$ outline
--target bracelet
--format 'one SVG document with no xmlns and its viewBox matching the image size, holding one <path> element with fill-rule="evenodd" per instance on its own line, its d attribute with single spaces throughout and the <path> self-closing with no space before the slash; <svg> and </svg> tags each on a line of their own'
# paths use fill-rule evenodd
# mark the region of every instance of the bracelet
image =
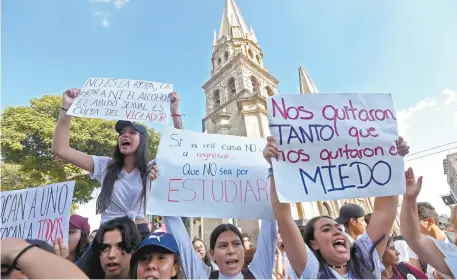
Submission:
<svg viewBox="0 0 457 280">
<path fill-rule="evenodd" d="M 61 107 L 61 110 L 66 111 L 67 111 L 69 110 L 63 107 Z"/>
<path fill-rule="evenodd" d="M 19 259 L 25 252 L 34 247 L 38 247 L 37 245 L 31 244 L 27 246 L 16 256 L 16 257 L 13 261 L 11 267 L 9 268 L 14 269 L 18 269 L 17 264 L 17 263 Z"/>
<path fill-rule="evenodd" d="M 268 178 L 269 178 L 274 175 L 273 170 L 273 169 L 271 166 L 268 170 L 269 174 Z"/>
<path fill-rule="evenodd" d="M 171 114 L 172 117 L 177 116 L 177 117 L 186 116 L 183 114 Z"/>
</svg>

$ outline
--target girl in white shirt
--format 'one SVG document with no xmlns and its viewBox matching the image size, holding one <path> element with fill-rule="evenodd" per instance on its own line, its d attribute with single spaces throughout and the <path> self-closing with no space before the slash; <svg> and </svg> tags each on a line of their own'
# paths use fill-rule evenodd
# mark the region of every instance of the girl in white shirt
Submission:
<svg viewBox="0 0 457 280">
<path fill-rule="evenodd" d="M 211 257 L 219 268 L 219 270 L 214 270 L 202 261 L 199 254 L 194 250 L 193 246 L 182 220 L 180 217 L 164 217 L 165 224 L 168 232 L 172 234 L 178 241 L 181 260 L 181 268 L 186 275 L 187 279 L 271 279 L 273 270 L 277 243 L 277 227 L 275 221 L 262 220 L 261 227 L 257 244 L 257 249 L 252 261 L 249 265 L 247 269 L 243 269 L 244 262 L 245 250 L 242 235 L 236 226 L 229 224 L 222 224 L 215 228 L 212 233 L 210 239 L 210 248 L 209 252 Z"/>
<path fill-rule="evenodd" d="M 54 155 L 84 170 L 90 172 L 91 178 L 96 179 L 102 184 L 101 193 L 97 199 L 96 212 L 101 215 L 101 223 L 120 217 L 127 216 L 134 220 L 143 236 L 149 235 L 149 231 L 145 217 L 145 209 L 149 178 L 155 178 L 155 166 L 153 169 L 153 161 L 148 160 L 148 140 L 147 131 L 144 126 L 127 121 L 117 121 L 115 128 L 119 134 L 117 144 L 114 148 L 113 157 L 92 156 L 80 151 L 71 148 L 69 144 L 69 136 L 72 117 L 65 113 L 80 93 L 79 89 L 74 89 L 65 90 L 63 94 L 63 102 L 54 135 L 52 146 L 52 151 Z M 179 98 L 177 93 L 170 93 L 170 111 L 176 128 L 182 128 L 179 110 Z"/>
<path fill-rule="evenodd" d="M 270 170 L 271 201 L 288 257 L 294 271 L 292 278 L 311 279 L 381 279 L 381 274 L 384 269 L 381 259 L 387 244 L 387 237 L 395 220 L 398 201 L 398 196 L 386 197 L 376 197 L 373 216 L 366 233 L 361 236 L 350 246 L 349 241 L 340 225 L 330 217 L 320 216 L 312 218 L 306 225 L 302 236 L 292 217 L 289 203 L 280 203 L 276 191 L 273 170 Z M 269 136 L 264 151 L 264 157 L 271 166 L 271 158 L 279 156 L 279 149 L 273 137 Z M 410 149 L 400 136 L 397 142 L 398 154 L 404 156 Z"/>
</svg>

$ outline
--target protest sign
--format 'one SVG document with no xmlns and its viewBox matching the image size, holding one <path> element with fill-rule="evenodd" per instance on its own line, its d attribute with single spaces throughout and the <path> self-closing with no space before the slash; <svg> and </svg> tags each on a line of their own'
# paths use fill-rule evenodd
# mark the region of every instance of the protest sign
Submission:
<svg viewBox="0 0 457 280">
<path fill-rule="evenodd" d="M 66 114 L 75 116 L 93 118 L 100 118 L 108 120 L 117 120 L 140 121 L 150 123 L 159 123 L 164 124 L 168 122 L 169 116 L 169 100 L 168 94 L 172 91 L 173 85 L 155 82 L 135 80 L 108 78 L 89 78 L 81 90 L 80 94 L 75 100 L 68 110 Z"/>
<path fill-rule="evenodd" d="M 265 139 L 200 133 L 170 128 L 166 128 L 162 135 L 156 160 L 159 174 L 158 178 L 152 183 L 148 201 L 147 213 L 152 215 L 221 218 L 274 219 L 270 199 L 270 191 L 268 175 L 268 165 L 263 156 L 263 149 L 266 143 Z"/>
<path fill-rule="evenodd" d="M 405 192 L 404 165 L 403 159 L 397 154 L 396 143 L 398 136 L 396 114 L 390 94 L 320 94 L 318 95 L 302 95 L 276 96 L 269 99 L 269 109 L 270 130 L 281 150 L 279 157 L 273 161 L 276 187 L 280 201 L 285 202 L 303 202 L 349 198 L 397 195 Z"/>
<path fill-rule="evenodd" d="M 0 194 L 1 224 L 0 232 L 1 240 L 10 237 L 24 239 L 39 239 L 47 242 L 51 244 L 54 240 L 63 238 L 68 247 L 69 221 L 75 181 L 69 181 L 40 187 L 1 192 Z"/>
</svg>

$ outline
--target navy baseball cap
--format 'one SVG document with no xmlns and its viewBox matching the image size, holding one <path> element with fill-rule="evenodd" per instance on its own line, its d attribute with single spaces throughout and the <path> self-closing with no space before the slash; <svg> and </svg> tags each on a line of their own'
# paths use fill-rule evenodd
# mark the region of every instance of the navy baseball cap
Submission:
<svg viewBox="0 0 457 280">
<path fill-rule="evenodd" d="M 355 204 L 349 204 L 342 206 L 340 209 L 340 213 L 338 218 L 336 218 L 336 222 L 341 225 L 342 225 L 348 222 L 351 218 L 355 218 L 364 217 L 365 213 L 364 209 L 360 206 Z"/>
<path fill-rule="evenodd" d="M 175 253 L 179 255 L 179 248 L 176 240 L 173 235 L 163 232 L 156 232 L 147 236 L 141 243 L 138 249 L 132 254 L 131 261 L 131 268 L 140 260 L 142 255 L 149 252 L 154 251 L 154 248 L 162 248 L 171 253 Z"/>
<path fill-rule="evenodd" d="M 301 219 L 297 220 L 294 220 L 295 224 L 299 227 L 305 227 L 307 224 L 309 220 L 305 219 Z"/>
<path fill-rule="evenodd" d="M 118 120 L 115 126 L 115 130 L 120 134 L 121 134 L 122 130 L 127 127 L 131 127 L 133 128 L 142 134 L 147 137 L 147 132 L 146 128 L 142 125 L 128 121 L 122 120 Z"/>
</svg>

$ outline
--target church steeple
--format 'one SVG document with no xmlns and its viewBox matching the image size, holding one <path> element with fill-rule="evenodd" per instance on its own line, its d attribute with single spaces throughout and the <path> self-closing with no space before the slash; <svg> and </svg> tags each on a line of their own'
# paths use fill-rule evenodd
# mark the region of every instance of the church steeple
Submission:
<svg viewBox="0 0 457 280">
<path fill-rule="evenodd" d="M 243 18 L 237 5 L 234 0 L 226 0 L 223 14 L 222 18 L 221 23 L 219 38 L 226 37 L 226 40 L 235 39 L 247 39 L 250 35 L 250 31 L 245 22 Z"/>
<path fill-rule="evenodd" d="M 298 69 L 299 71 L 299 77 L 300 93 L 303 94 L 307 94 L 312 93 L 310 94 L 318 93 L 318 91 L 310 76 L 306 70 L 300 65 Z"/>
</svg>

